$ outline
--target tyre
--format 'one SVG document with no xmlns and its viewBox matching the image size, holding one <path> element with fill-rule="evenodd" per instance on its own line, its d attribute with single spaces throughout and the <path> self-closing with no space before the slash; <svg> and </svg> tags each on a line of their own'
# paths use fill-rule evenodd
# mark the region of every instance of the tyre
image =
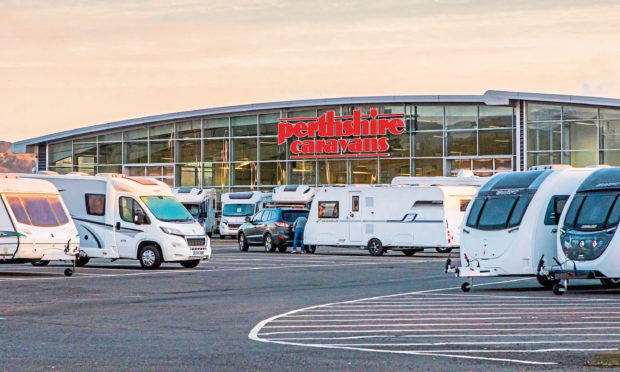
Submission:
<svg viewBox="0 0 620 372">
<path fill-rule="evenodd" d="M 416 250 L 412 249 L 406 249 L 402 251 L 404 255 L 409 256 L 409 257 L 414 255 L 416 252 Z"/>
<path fill-rule="evenodd" d="M 453 248 L 447 247 L 437 247 L 439 248 L 435 248 L 438 253 L 449 253 L 451 252 Z"/>
<path fill-rule="evenodd" d="M 379 256 L 383 255 L 384 251 L 383 245 L 379 239 L 373 238 L 368 243 L 368 250 L 371 256 Z"/>
<path fill-rule="evenodd" d="M 153 270 L 157 269 L 161 266 L 162 260 L 161 253 L 156 247 L 151 245 L 146 245 L 148 246 L 144 246 L 140 252 L 139 257 L 140 263 L 143 269 L 148 270 Z"/>
<path fill-rule="evenodd" d="M 287 251 L 287 247 L 284 243 L 283 245 L 278 246 L 278 251 L 281 253 L 286 253 Z"/>
<path fill-rule="evenodd" d="M 563 285 L 558 283 L 553 286 L 553 293 L 556 295 L 563 295 L 566 290 L 564 286 Z"/>
<path fill-rule="evenodd" d="M 307 246 L 307 252 L 311 254 L 314 254 L 316 251 L 316 245 L 309 245 L 311 246 Z"/>
<path fill-rule="evenodd" d="M 32 262 L 30 263 L 34 266 L 46 266 L 51 262 L 48 260 L 41 260 L 39 261 Z"/>
<path fill-rule="evenodd" d="M 78 257 L 76 261 L 76 266 L 80 266 L 78 267 L 84 266 L 90 261 L 90 257 Z"/>
<path fill-rule="evenodd" d="M 249 245 L 243 233 L 240 233 L 238 239 L 239 250 L 242 252 L 247 252 L 249 247 Z"/>
<path fill-rule="evenodd" d="M 200 259 L 195 259 L 197 260 L 193 260 L 183 261 L 179 263 L 185 268 L 194 268 L 198 266 L 200 262 Z"/>
<path fill-rule="evenodd" d="M 212 232 L 208 232 L 207 235 L 210 239 L 211 238 L 213 234 Z"/>
<path fill-rule="evenodd" d="M 270 234 L 266 234 L 264 238 L 264 243 L 265 251 L 268 252 L 275 252 L 276 248 L 276 247 L 273 242 L 272 236 Z"/>
<path fill-rule="evenodd" d="M 546 277 L 536 275 L 538 276 L 536 276 L 538 283 L 546 289 L 549 289 L 547 290 L 553 289 L 554 286 L 559 283 L 559 280 L 551 280 L 546 278 Z"/>
<path fill-rule="evenodd" d="M 461 286 L 461 290 L 466 293 L 470 291 L 472 287 L 470 283 L 468 282 L 463 282 Z"/>
<path fill-rule="evenodd" d="M 604 287 L 611 288 L 620 288 L 620 279 L 616 278 L 615 279 L 609 278 L 604 278 L 600 279 L 601 283 Z"/>
</svg>

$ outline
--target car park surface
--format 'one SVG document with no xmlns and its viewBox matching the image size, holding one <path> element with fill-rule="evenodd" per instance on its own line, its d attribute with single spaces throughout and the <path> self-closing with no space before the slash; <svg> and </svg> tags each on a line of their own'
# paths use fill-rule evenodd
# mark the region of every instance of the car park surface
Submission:
<svg viewBox="0 0 620 372">
<path fill-rule="evenodd" d="M 480 278 L 469 294 L 460 292 L 460 280 L 442 274 L 445 256 L 430 251 L 408 258 L 396 251 L 381 257 L 370 257 L 366 251 L 319 248 L 314 256 L 258 252 L 239 252 L 235 241 L 214 239 L 212 260 L 190 270 L 166 263 L 157 271 L 142 271 L 136 261 L 92 261 L 69 278 L 63 277 L 61 266 L 1 265 L 0 334 L 4 341 L 0 356 L 2 367 L 13 370 L 162 370 L 166 369 L 185 370 L 422 370 L 592 370 L 584 365 L 596 350 L 616 349 L 620 341 L 620 307 L 617 298 L 619 291 L 576 281 L 567 295 L 558 298 L 530 278 Z M 302 340 L 318 336 L 322 340 Z"/>
</svg>

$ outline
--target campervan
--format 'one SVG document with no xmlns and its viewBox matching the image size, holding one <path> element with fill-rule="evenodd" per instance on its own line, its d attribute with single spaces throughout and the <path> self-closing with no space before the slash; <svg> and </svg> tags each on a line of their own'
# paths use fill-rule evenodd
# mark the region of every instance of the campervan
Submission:
<svg viewBox="0 0 620 372">
<path fill-rule="evenodd" d="M 481 188 L 468 208 L 463 224 L 461 235 L 460 260 L 461 266 L 453 269 L 450 258 L 446 264 L 446 271 L 456 273 L 457 277 L 469 278 L 461 287 L 464 292 L 470 291 L 474 277 L 507 276 L 535 276 L 543 287 L 551 288 L 556 282 L 538 273 L 545 262 L 550 262 L 555 255 L 556 234 L 559 219 L 565 204 L 569 197 L 594 169 L 544 166 L 531 168 L 531 171 L 498 174 L 490 178 L 486 184 Z"/>
<path fill-rule="evenodd" d="M 272 197 L 273 201 L 276 205 L 285 205 L 305 208 L 309 208 L 315 194 L 315 189 L 306 185 L 287 185 L 283 186 L 279 186 L 274 189 Z"/>
<path fill-rule="evenodd" d="M 54 260 L 74 261 L 79 251 L 80 238 L 78 232 L 60 195 L 58 190 L 52 183 L 41 180 L 24 178 L 17 175 L 1 174 L 0 179 L 0 232 L 0 263 L 20 263 L 29 262 L 39 265 L 45 265 Z M 65 269 L 65 275 L 69 276 L 73 274 L 73 269 Z"/>
<path fill-rule="evenodd" d="M 235 192 L 223 194 L 221 198 L 222 210 L 222 215 L 219 228 L 220 238 L 230 237 L 236 239 L 238 232 L 240 226 L 245 223 L 246 217 L 252 216 L 266 205 L 272 202 L 272 194 L 270 193 L 255 191 L 250 191 L 246 192 Z"/>
<path fill-rule="evenodd" d="M 129 177 L 119 174 L 99 174 L 95 176 L 72 174 L 67 175 L 33 174 L 24 177 L 44 179 L 54 184 L 60 191 L 81 236 L 79 265 L 84 265 L 92 258 L 119 259 L 138 259 L 144 269 L 156 269 L 164 262 L 177 262 L 187 268 L 196 267 L 202 259 L 209 259 L 211 254 L 210 241 L 200 225 L 173 195 L 168 185 L 154 179 L 142 177 Z"/>
<path fill-rule="evenodd" d="M 599 279 L 604 286 L 618 287 L 620 283 L 620 237 L 617 231 L 620 218 L 620 167 L 595 169 L 580 185 L 567 202 L 567 207 L 559 220 L 560 229 L 557 235 L 555 256 L 553 261 L 549 260 L 549 265 L 544 271 L 551 280 L 561 281 L 553 288 L 554 293 L 560 295 L 566 291 L 569 279 Z"/>
<path fill-rule="evenodd" d="M 467 186 L 352 186 L 339 187 L 321 187 L 316 190 L 305 229 L 304 242 L 306 246 L 334 246 L 367 249 L 372 256 L 380 256 L 387 250 L 401 250 L 404 254 L 409 256 L 427 248 L 434 248 L 442 252 L 448 252 L 459 245 L 459 229 L 463 215 L 469 202 L 477 191 L 477 187 Z"/>
<path fill-rule="evenodd" d="M 173 194 L 186 208 L 190 213 L 203 227 L 206 234 L 211 237 L 217 227 L 215 215 L 216 207 L 216 189 L 204 189 L 192 187 L 181 187 L 172 189 Z"/>
</svg>

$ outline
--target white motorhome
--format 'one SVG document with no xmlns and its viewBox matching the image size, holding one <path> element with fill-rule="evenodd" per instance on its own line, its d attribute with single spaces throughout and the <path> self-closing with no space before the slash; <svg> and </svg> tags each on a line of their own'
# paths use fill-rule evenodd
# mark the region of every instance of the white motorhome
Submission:
<svg viewBox="0 0 620 372">
<path fill-rule="evenodd" d="M 79 265 L 85 265 L 91 258 L 122 259 L 138 259 L 144 269 L 156 269 L 164 262 L 177 262 L 187 268 L 196 267 L 202 259 L 209 259 L 211 254 L 210 240 L 200 225 L 173 195 L 169 187 L 164 183 L 150 178 L 140 177 L 129 177 L 119 174 L 100 174 L 93 176 L 72 174 L 66 175 L 34 174 L 23 177 L 38 178 L 52 182 L 60 191 L 81 236 Z"/>
<path fill-rule="evenodd" d="M 219 228 L 220 238 L 230 237 L 236 239 L 240 226 L 244 224 L 247 216 L 252 216 L 267 204 L 272 202 L 272 194 L 258 191 L 249 191 L 245 192 L 237 192 L 222 194 L 221 200 L 222 208 L 222 214 Z"/>
<path fill-rule="evenodd" d="M 274 189 L 272 197 L 274 203 L 277 205 L 298 206 L 297 207 L 309 208 L 315 194 L 316 189 L 305 185 L 287 185 L 283 186 L 279 186 Z"/>
<path fill-rule="evenodd" d="M 323 187 L 317 189 L 310 211 L 304 234 L 304 243 L 309 246 L 334 246 L 367 249 L 372 256 L 382 255 L 386 249 L 399 250 L 409 256 L 426 248 L 434 248 L 442 252 L 448 252 L 459 245 L 459 228 L 467 205 L 477 191 L 477 187 L 467 186 L 353 186 L 340 187 Z"/>
<path fill-rule="evenodd" d="M 560 295 L 566 291 L 569 279 L 599 279 L 604 286 L 616 287 L 620 286 L 620 238 L 617 232 L 620 215 L 620 167 L 595 169 L 579 186 L 567 202 L 567 207 L 559 219 L 560 228 L 555 241 L 555 257 L 554 261 L 549 260 L 550 265 L 544 270 L 550 280 L 560 281 L 553 289 L 554 293 Z"/>
<path fill-rule="evenodd" d="M 192 187 L 181 187 L 172 189 L 173 194 L 186 208 L 190 213 L 203 227 L 206 234 L 211 237 L 217 227 L 215 214 L 216 208 L 216 189 L 204 189 Z"/>
<path fill-rule="evenodd" d="M 543 287 L 551 288 L 556 282 L 538 273 L 545 261 L 550 262 L 555 255 L 555 242 L 558 222 L 566 201 L 593 169 L 562 166 L 532 167 L 530 171 L 498 174 L 492 177 L 479 191 L 468 209 L 463 222 L 461 237 L 460 258 L 461 266 L 453 269 L 449 258 L 446 267 L 446 272 L 455 272 L 458 277 L 470 278 L 461 287 L 466 293 L 471 289 L 474 277 L 505 276 L 535 276 Z"/>
<path fill-rule="evenodd" d="M 57 189 L 52 183 L 41 180 L 24 178 L 17 175 L 5 174 L 0 174 L 0 231 L 0 263 L 18 263 L 29 262 L 40 265 L 45 265 L 53 260 L 74 261 L 79 251 L 80 238 L 76 227 L 70 217 L 67 209 Z M 65 275 L 69 276 L 73 273 L 73 269 L 65 269 Z"/>
</svg>

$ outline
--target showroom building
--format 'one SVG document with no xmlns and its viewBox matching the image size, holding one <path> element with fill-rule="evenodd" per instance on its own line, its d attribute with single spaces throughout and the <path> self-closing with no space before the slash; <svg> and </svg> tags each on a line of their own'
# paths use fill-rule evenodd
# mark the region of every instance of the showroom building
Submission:
<svg viewBox="0 0 620 372">
<path fill-rule="evenodd" d="M 405 175 L 428 176 L 454 176 L 462 169 L 471 169 L 476 175 L 485 176 L 504 171 L 523 170 L 534 165 L 560 163 L 582 166 L 599 164 L 620 165 L 620 99 L 494 91 L 481 95 L 388 96 L 301 100 L 213 108 L 152 116 L 84 127 L 17 142 L 13 146 L 13 152 L 30 152 L 36 154 L 38 171 L 101 173 L 123 173 L 128 175 L 156 177 L 172 186 L 193 186 L 217 188 L 220 193 L 231 190 L 270 189 L 281 184 L 366 184 L 389 183 L 393 177 Z"/>
</svg>

